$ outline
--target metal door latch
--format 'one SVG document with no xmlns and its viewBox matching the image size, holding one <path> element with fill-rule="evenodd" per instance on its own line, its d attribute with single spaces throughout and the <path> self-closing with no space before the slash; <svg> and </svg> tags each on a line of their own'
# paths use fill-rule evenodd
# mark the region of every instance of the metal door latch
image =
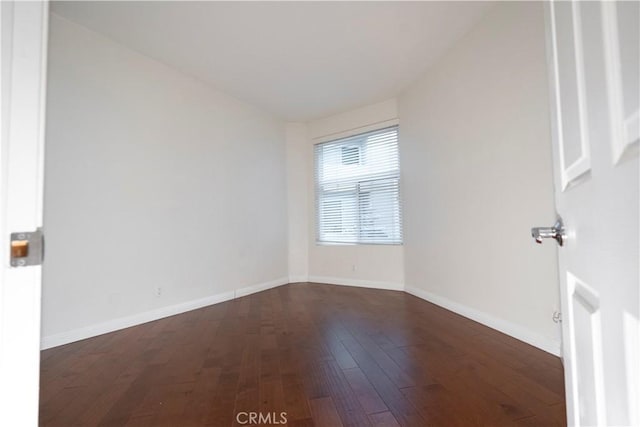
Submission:
<svg viewBox="0 0 640 427">
<path fill-rule="evenodd" d="M 36 231 L 11 233 L 10 238 L 10 265 L 13 267 L 19 267 L 35 265 L 41 265 L 44 257 L 44 236 L 40 227 Z"/>
<path fill-rule="evenodd" d="M 535 227 L 531 229 L 532 238 L 533 237 L 537 243 L 542 243 L 542 239 L 547 238 L 551 238 L 556 240 L 559 246 L 563 246 L 566 239 L 565 231 L 562 219 L 559 217 L 553 227 Z"/>
</svg>

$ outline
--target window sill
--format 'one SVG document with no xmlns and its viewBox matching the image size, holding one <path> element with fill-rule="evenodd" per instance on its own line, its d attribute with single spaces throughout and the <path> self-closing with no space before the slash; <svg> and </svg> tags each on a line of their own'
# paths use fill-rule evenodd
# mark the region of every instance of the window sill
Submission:
<svg viewBox="0 0 640 427">
<path fill-rule="evenodd" d="M 403 243 L 357 243 L 337 242 L 333 242 L 315 241 L 316 246 L 403 246 Z"/>
</svg>

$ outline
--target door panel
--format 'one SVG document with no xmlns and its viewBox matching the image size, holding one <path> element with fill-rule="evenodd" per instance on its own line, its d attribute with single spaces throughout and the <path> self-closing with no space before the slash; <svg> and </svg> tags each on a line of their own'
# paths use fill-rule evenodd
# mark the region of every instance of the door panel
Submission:
<svg viewBox="0 0 640 427">
<path fill-rule="evenodd" d="M 552 94 L 552 132 L 556 207 L 565 224 L 567 237 L 565 245 L 558 250 L 563 321 L 563 354 L 565 369 L 568 420 L 570 425 L 639 425 L 638 360 L 640 288 L 640 173 L 638 157 L 638 92 L 640 41 L 638 34 L 640 19 L 638 4 L 609 2 L 572 2 L 547 3 L 548 53 Z"/>
<path fill-rule="evenodd" d="M 624 321 L 625 363 L 627 376 L 632 379 L 627 382 L 626 386 L 627 398 L 627 406 L 629 409 L 629 424 L 633 426 L 640 426 L 640 381 L 633 381 L 633 378 L 640 379 L 640 322 L 638 317 L 626 311 L 623 316 Z"/>
<path fill-rule="evenodd" d="M 638 136 L 640 132 L 640 81 L 640 56 L 635 48 L 640 37 L 640 28 L 637 17 L 640 16 L 640 2 L 607 2 L 602 5 L 604 42 L 606 58 L 611 121 L 611 140 L 613 157 L 615 162 L 627 157 L 632 157 L 636 155 L 640 142 Z"/>
<path fill-rule="evenodd" d="M 590 170 L 590 157 L 588 139 L 588 131 L 586 125 L 586 97 L 584 85 L 584 66 L 582 52 L 582 34 L 579 10 L 579 5 L 567 2 L 560 2 L 553 5 L 552 19 L 554 20 L 553 36 L 558 50 L 554 56 L 555 66 L 558 71 L 556 77 L 556 101 L 558 114 L 562 117 L 559 132 L 560 161 L 562 185 L 564 189 Z"/>
<path fill-rule="evenodd" d="M 580 425 L 591 425 L 590 421 L 597 420 L 597 425 L 604 425 L 605 410 L 604 403 L 602 369 L 602 341 L 600 335 L 600 298 L 593 289 L 567 271 L 567 285 L 569 290 L 568 313 L 567 320 L 570 324 L 569 328 L 572 332 L 571 358 L 574 362 L 574 377 L 577 383 L 575 393 L 579 398 L 580 420 Z"/>
</svg>

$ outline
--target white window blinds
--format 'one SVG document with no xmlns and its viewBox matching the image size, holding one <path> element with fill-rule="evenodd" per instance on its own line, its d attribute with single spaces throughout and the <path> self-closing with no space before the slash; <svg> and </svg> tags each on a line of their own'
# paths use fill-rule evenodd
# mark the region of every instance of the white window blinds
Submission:
<svg viewBox="0 0 640 427">
<path fill-rule="evenodd" d="M 315 165 L 317 228 L 317 241 L 325 243 L 398 244 L 402 243 L 401 209 L 399 191 L 399 182 L 398 127 L 395 126 L 315 145 Z"/>
</svg>

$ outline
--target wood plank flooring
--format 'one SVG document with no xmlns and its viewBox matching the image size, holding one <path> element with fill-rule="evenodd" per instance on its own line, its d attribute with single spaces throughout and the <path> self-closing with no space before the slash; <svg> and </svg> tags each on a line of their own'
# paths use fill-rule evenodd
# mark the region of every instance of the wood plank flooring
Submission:
<svg viewBox="0 0 640 427">
<path fill-rule="evenodd" d="M 293 284 L 41 352 L 40 426 L 248 426 L 250 412 L 263 414 L 262 425 L 283 425 L 281 415 L 284 411 L 288 426 L 565 426 L 563 370 L 560 359 L 484 326 L 405 293 L 400 292 L 316 284 Z"/>
</svg>

